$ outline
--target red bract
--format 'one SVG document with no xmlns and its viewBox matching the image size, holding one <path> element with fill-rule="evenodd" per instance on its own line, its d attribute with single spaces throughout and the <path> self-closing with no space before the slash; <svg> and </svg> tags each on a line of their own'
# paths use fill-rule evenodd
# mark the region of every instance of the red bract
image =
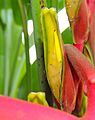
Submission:
<svg viewBox="0 0 95 120">
<path fill-rule="evenodd" d="M 79 113 L 81 109 L 82 105 L 83 93 L 83 89 L 84 83 L 83 85 L 84 81 L 83 83 L 82 79 L 80 79 L 80 78 L 77 74 L 75 70 L 71 64 L 71 68 L 74 82 L 76 91 L 76 103 L 75 110 L 74 111 Z M 84 43 L 80 43 L 76 44 L 72 44 L 77 48 L 78 48 L 78 50 L 82 52 L 83 51 Z"/>
<path fill-rule="evenodd" d="M 62 100 L 64 107 L 64 111 L 66 111 L 70 113 L 73 113 L 71 112 L 75 109 L 76 97 L 76 91 L 73 78 L 69 64 L 67 58 L 66 54 L 64 57 L 65 65 L 64 79 L 62 96 Z"/>
<path fill-rule="evenodd" d="M 74 0 L 76 1 L 70 0 L 65 0 L 66 2 L 66 9 L 67 13 L 70 23 L 73 35 L 74 41 L 74 43 L 81 44 L 83 44 L 86 40 L 87 42 L 88 37 L 89 27 L 89 14 L 88 10 L 87 1 L 85 0 Z"/>
<path fill-rule="evenodd" d="M 80 50 L 82 52 L 83 51 L 84 43 L 78 43 L 73 45 Z"/>
<path fill-rule="evenodd" d="M 75 43 L 84 43 L 88 38 L 88 34 L 89 28 L 88 30 L 89 26 L 89 21 L 88 17 L 89 19 L 88 9 L 87 5 L 86 0 L 81 0 L 79 10 L 76 10 L 79 12 L 75 12 L 78 14 L 75 16 L 75 19 L 73 23 L 73 27 L 72 27 L 74 35 L 74 39 Z"/>
<path fill-rule="evenodd" d="M 85 80 L 87 83 L 90 79 L 90 83 L 92 79 L 92 82 L 95 82 L 94 77 L 95 79 L 95 67 L 90 63 L 89 62 L 86 58 L 77 48 L 72 45 L 65 45 L 66 55 L 67 53 L 68 58 L 70 61 L 72 65 L 76 71 L 78 75 L 80 78 L 81 79 Z"/>
<path fill-rule="evenodd" d="M 85 118 L 85 120 L 91 120 L 95 119 L 95 91 L 94 93 L 95 87 L 95 67 L 91 64 L 89 62 L 86 58 L 78 49 L 71 45 L 66 45 L 65 48 L 68 58 L 72 65 L 76 71 L 78 75 L 80 78 L 80 79 L 85 80 L 86 84 L 87 82 L 88 90 L 88 106 L 87 111 L 83 118 Z"/>
</svg>

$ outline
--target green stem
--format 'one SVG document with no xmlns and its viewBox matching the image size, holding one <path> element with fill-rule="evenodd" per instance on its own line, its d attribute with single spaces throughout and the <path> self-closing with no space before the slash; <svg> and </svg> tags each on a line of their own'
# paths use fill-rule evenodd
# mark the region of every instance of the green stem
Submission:
<svg viewBox="0 0 95 120">
<path fill-rule="evenodd" d="M 41 85 L 41 81 L 42 83 L 44 79 L 44 73 L 43 75 L 44 69 L 43 65 L 44 67 L 43 59 L 43 52 L 42 37 L 41 27 L 40 20 L 40 15 L 41 11 L 40 6 L 40 0 L 31 0 L 31 3 L 32 7 L 31 5 L 32 11 L 33 20 L 34 30 L 34 40 L 36 48 L 37 58 L 38 70 L 38 74 L 40 82 L 40 90 L 44 90 L 43 89 Z"/>
<path fill-rule="evenodd" d="M 52 105 L 51 94 L 51 92 L 46 79 L 45 69 L 44 60 L 43 46 L 42 39 L 41 23 L 41 11 L 40 4 L 40 0 L 31 0 L 32 15 L 33 19 L 34 31 L 34 40 L 36 48 L 37 58 L 38 75 L 39 80 L 40 82 L 40 86 L 39 84 L 40 91 L 44 91 L 46 92 L 46 96 L 49 103 Z"/>
<path fill-rule="evenodd" d="M 26 65 L 27 79 L 27 94 L 30 92 L 31 88 L 31 74 L 30 67 L 29 54 L 29 38 L 27 30 L 27 19 L 26 12 L 24 6 L 23 0 L 18 0 L 19 5 L 22 18 L 22 22 L 24 34 L 25 42 L 25 49 L 26 61 Z"/>
</svg>

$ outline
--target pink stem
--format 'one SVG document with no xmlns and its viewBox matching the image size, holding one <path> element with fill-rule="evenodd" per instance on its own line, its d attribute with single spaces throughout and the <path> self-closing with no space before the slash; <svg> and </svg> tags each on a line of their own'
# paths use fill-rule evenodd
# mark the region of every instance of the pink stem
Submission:
<svg viewBox="0 0 95 120">
<path fill-rule="evenodd" d="M 0 99 L 0 119 L 3 120 L 78 120 L 78 118 L 77 117 L 62 111 L 49 107 L 45 107 L 40 105 L 29 103 L 25 101 L 14 99 L 7 97 L 1 96 Z"/>
</svg>

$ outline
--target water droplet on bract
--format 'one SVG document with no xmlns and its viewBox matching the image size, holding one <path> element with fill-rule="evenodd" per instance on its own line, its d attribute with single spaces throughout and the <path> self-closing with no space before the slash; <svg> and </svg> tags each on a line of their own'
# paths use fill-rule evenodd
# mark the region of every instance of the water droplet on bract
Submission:
<svg viewBox="0 0 95 120">
<path fill-rule="evenodd" d="M 74 18 L 72 17 L 70 20 L 71 23 L 74 22 Z"/>
<path fill-rule="evenodd" d="M 68 3 L 66 3 L 66 7 L 72 6 Z"/>
</svg>

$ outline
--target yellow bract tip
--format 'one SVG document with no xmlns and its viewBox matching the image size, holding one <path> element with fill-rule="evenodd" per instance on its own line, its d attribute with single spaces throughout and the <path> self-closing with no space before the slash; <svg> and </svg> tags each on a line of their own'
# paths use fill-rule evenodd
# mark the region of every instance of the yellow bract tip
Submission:
<svg viewBox="0 0 95 120">
<path fill-rule="evenodd" d="M 55 49 L 58 62 L 61 62 L 62 60 L 62 56 L 60 43 L 58 36 L 56 31 L 54 31 L 54 35 L 55 43 Z"/>
</svg>

